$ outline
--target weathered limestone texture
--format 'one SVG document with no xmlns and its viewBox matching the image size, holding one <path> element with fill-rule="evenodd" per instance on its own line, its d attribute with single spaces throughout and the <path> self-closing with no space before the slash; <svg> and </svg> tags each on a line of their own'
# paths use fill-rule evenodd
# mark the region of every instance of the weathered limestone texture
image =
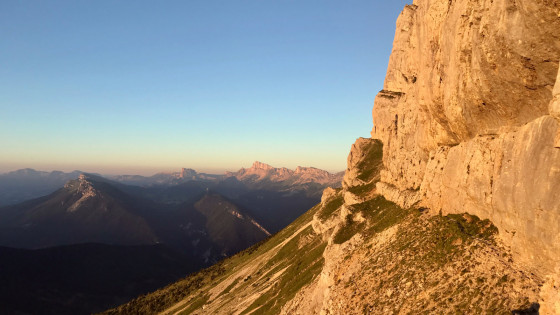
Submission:
<svg viewBox="0 0 560 315">
<path fill-rule="evenodd" d="M 367 182 L 358 178 L 360 170 L 357 166 L 363 160 L 365 156 L 366 148 L 371 145 L 372 139 L 358 138 L 355 143 L 351 147 L 350 153 L 347 158 L 347 168 L 344 175 L 342 183 L 343 187 L 346 188 L 354 186 L 358 186 L 366 184 Z"/>
<path fill-rule="evenodd" d="M 434 210 L 446 213 L 459 213 L 466 212 L 490 219 L 500 230 L 501 234 L 516 251 L 522 253 L 521 258 L 539 269 L 546 266 L 550 272 L 558 261 L 560 247 L 560 150 L 553 147 L 554 138 L 559 128 L 558 122 L 550 116 L 544 116 L 520 128 L 518 131 L 495 136 L 481 136 L 452 147 L 444 147 L 434 152 L 431 156 L 425 172 L 424 182 L 421 186 L 422 205 Z"/>
<path fill-rule="evenodd" d="M 373 111 L 374 126 L 371 135 L 384 143 L 383 171 L 376 190 L 404 207 L 416 204 L 445 214 L 468 212 L 493 221 L 506 244 L 511 246 L 519 261 L 544 276 L 558 273 L 560 269 L 560 109 L 560 75 L 558 69 L 560 58 L 560 0 L 415 0 L 413 5 L 408 5 L 398 19 L 393 49 L 383 90 L 377 95 Z"/>
<path fill-rule="evenodd" d="M 553 98 L 549 106 L 549 111 L 550 115 L 560 121 L 560 71 L 559 69 L 558 76 L 553 92 Z M 555 140 L 554 145 L 556 148 L 560 148 L 560 131 L 559 131 L 556 136 Z"/>
</svg>

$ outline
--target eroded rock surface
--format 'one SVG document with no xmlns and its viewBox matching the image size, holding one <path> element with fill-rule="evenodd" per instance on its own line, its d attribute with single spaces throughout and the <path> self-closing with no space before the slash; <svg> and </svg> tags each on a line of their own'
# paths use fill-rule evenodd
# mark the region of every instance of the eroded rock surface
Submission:
<svg viewBox="0 0 560 315">
<path fill-rule="evenodd" d="M 406 7 L 398 20 L 395 39 L 384 88 L 376 97 L 373 113 L 374 126 L 371 137 L 384 141 L 384 169 L 377 190 L 388 198 L 404 206 L 418 203 L 437 212 L 448 213 L 468 212 L 491 220 L 499 228 L 501 236 L 525 264 L 544 275 L 557 273 L 560 266 L 560 161 L 559 102 L 560 83 L 556 83 L 560 56 L 560 1 L 530 0 L 508 1 L 504 0 L 458 1 L 418 0 Z"/>
</svg>

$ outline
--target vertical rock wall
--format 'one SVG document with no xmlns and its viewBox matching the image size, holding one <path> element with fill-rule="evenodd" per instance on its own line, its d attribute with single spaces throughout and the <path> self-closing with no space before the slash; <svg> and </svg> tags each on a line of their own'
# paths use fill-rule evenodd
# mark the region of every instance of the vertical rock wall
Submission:
<svg viewBox="0 0 560 315">
<path fill-rule="evenodd" d="M 371 136 L 384 142 L 384 168 L 376 190 L 405 207 L 416 203 L 439 212 L 448 213 L 468 212 L 492 220 L 500 230 L 500 234 L 518 255 L 519 260 L 542 274 L 552 274 L 560 272 L 560 82 L 556 84 L 560 59 L 560 0 L 416 0 L 413 5 L 407 6 L 399 18 L 384 88 L 376 97 L 373 113 L 374 126 Z"/>
</svg>

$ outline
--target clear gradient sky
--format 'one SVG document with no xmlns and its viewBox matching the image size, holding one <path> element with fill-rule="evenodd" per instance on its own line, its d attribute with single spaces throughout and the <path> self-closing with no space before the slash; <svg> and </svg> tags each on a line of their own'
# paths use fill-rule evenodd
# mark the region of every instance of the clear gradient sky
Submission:
<svg viewBox="0 0 560 315">
<path fill-rule="evenodd" d="M 368 137 L 372 126 L 371 111 L 375 95 L 382 88 L 398 15 L 408 1 L 272 0 L 232 1 L 205 0 L 179 1 L 84 1 L 80 0 L 54 1 L 0 1 L 0 173 L 26 167 L 42 170 L 79 170 L 109 174 L 149 174 L 186 167 L 216 173 L 250 166 L 255 159 L 278 167 L 313 166 L 333 171 L 343 171 L 351 144 L 359 137 Z"/>
</svg>

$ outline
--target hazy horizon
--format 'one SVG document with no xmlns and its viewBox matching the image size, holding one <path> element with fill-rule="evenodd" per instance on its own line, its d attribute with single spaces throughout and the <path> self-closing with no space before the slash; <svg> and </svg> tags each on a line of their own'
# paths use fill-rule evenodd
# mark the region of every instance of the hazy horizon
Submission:
<svg viewBox="0 0 560 315">
<path fill-rule="evenodd" d="M 269 2 L 241 1 L 233 3 L 198 1 L 78 2 L 65 0 L 50 2 L 4 2 L 0 4 L 0 60 L 3 71 L 0 77 L 0 173 L 25 168 L 41 170 L 79 170 L 108 174 L 130 174 L 149 175 L 163 171 L 178 170 L 182 167 L 219 172 L 247 167 L 257 160 L 278 167 L 312 166 L 332 172 L 345 169 L 347 153 L 357 137 L 368 137 L 372 126 L 371 111 L 376 93 L 382 89 L 395 29 L 395 19 L 408 1 L 381 2 L 359 1 L 350 4 L 335 1 Z"/>
<path fill-rule="evenodd" d="M 125 168 L 90 168 L 86 169 L 82 168 L 46 166 L 44 168 L 30 167 L 8 168 L 0 168 L 0 175 L 24 169 L 32 169 L 36 171 L 48 172 L 61 171 L 67 173 L 75 171 L 80 171 L 86 173 L 106 175 L 132 175 L 151 176 L 160 173 L 169 173 L 180 172 L 182 168 L 193 169 L 199 173 L 202 173 L 214 175 L 220 175 L 226 172 L 234 172 L 238 171 L 242 168 L 250 168 L 255 161 L 238 167 L 228 168 L 199 168 L 199 169 L 187 166 L 176 168 L 168 168 L 160 169 L 146 168 L 144 169 L 136 167 L 129 169 L 129 171 Z M 319 168 L 312 165 L 297 165 L 293 166 L 277 165 L 271 164 L 264 161 L 258 161 L 263 163 L 268 164 L 276 168 L 280 168 L 284 167 L 293 170 L 298 166 L 305 167 L 312 167 Z M 322 169 L 333 174 L 344 171 L 344 167 L 340 169 L 336 170 Z"/>
</svg>

